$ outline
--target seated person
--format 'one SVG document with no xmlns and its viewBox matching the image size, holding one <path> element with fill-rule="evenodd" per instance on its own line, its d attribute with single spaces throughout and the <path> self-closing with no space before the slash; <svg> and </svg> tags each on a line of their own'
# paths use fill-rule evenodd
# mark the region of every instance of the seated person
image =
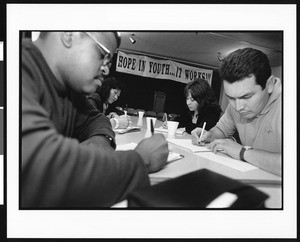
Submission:
<svg viewBox="0 0 300 242">
<path fill-rule="evenodd" d="M 179 122 L 179 127 L 185 127 L 187 133 L 191 133 L 191 131 L 197 127 L 203 127 L 204 122 L 206 122 L 206 128 L 212 128 L 216 124 L 220 117 L 221 109 L 217 101 L 213 91 L 211 87 L 207 81 L 199 78 L 191 82 L 186 85 L 184 89 L 184 95 L 186 98 L 187 109 L 186 112 L 176 117 L 174 120 Z"/>
<path fill-rule="evenodd" d="M 118 99 L 121 94 L 121 88 L 122 90 L 121 83 L 114 77 L 109 77 L 104 79 L 101 86 L 102 87 L 98 87 L 96 92 L 91 94 L 87 96 L 88 99 L 93 105 L 95 107 L 109 118 L 113 129 L 120 128 L 127 128 L 130 123 L 130 117 L 128 116 L 123 116 L 125 115 L 120 116 L 115 112 L 109 112 L 109 106 L 118 100 Z"/>
<path fill-rule="evenodd" d="M 134 150 L 124 151 L 115 151 L 115 134 L 111 128 L 108 118 L 90 104 L 85 96 L 95 92 L 100 83 L 103 73 L 120 43 L 121 39 L 117 32 L 42 32 L 37 40 L 33 42 L 25 39 L 22 43 L 22 70 L 21 74 L 22 82 L 22 128 L 21 132 L 22 140 L 22 146 L 20 159 L 22 163 L 20 181 L 20 203 L 22 208 L 88 208 L 109 207 L 127 198 L 128 194 L 134 190 L 150 185 L 149 173 L 160 170 L 166 163 L 169 152 L 167 142 L 162 134 L 155 134 L 149 138 L 142 140 Z"/>
<path fill-rule="evenodd" d="M 281 82 L 279 78 L 273 76 L 268 58 L 264 53 L 258 50 L 250 48 L 238 49 L 223 59 L 219 67 L 219 73 L 224 85 L 224 91 L 229 100 L 229 104 L 224 114 L 220 119 L 216 126 L 205 132 L 200 141 L 201 128 L 197 128 L 192 131 L 192 142 L 197 145 L 200 142 L 208 142 L 208 146 L 214 153 L 219 149 L 223 149 L 225 153 L 232 157 L 252 164 L 277 175 L 281 175 L 281 121 L 282 117 L 281 112 Z M 242 145 L 228 138 L 235 133 L 237 129 Z"/>
</svg>

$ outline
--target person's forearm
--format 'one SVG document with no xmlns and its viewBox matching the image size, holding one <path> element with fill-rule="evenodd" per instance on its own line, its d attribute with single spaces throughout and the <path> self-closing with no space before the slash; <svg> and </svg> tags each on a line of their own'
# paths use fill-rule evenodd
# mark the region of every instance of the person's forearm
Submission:
<svg viewBox="0 0 300 242">
<path fill-rule="evenodd" d="M 255 149 L 251 149 L 244 152 L 244 160 L 245 158 L 246 162 L 250 163 L 271 173 L 281 176 L 281 154 L 279 153 L 273 153 Z"/>
<path fill-rule="evenodd" d="M 92 145 L 96 147 L 96 148 L 100 148 L 99 147 L 112 149 L 111 142 L 105 135 L 95 135 L 84 141 L 80 144 L 87 145 Z"/>
<path fill-rule="evenodd" d="M 223 132 L 221 132 L 221 130 L 216 127 L 213 127 L 213 128 L 209 130 L 210 134 L 209 142 L 211 142 L 216 139 L 222 139 L 226 138 Z"/>
</svg>

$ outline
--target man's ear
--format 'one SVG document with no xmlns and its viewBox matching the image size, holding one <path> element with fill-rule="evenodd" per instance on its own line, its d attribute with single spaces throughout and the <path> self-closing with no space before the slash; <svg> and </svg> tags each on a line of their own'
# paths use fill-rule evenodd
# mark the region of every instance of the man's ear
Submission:
<svg viewBox="0 0 300 242">
<path fill-rule="evenodd" d="M 266 84 L 266 87 L 269 94 L 271 94 L 273 92 L 275 84 L 277 80 L 277 78 L 272 75 L 271 75 Z"/>
<path fill-rule="evenodd" d="M 64 45 L 69 48 L 70 47 L 72 46 L 73 34 L 72 32 L 61 32 L 60 35 L 61 40 Z"/>
</svg>

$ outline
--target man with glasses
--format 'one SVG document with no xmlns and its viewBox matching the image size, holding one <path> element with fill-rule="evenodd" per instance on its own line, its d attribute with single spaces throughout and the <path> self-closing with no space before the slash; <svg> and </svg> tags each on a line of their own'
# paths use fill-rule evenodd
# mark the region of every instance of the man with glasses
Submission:
<svg viewBox="0 0 300 242">
<path fill-rule="evenodd" d="M 195 145 L 203 141 L 209 143 L 207 146 L 216 153 L 219 148 L 232 157 L 252 164 L 277 175 L 281 175 L 281 80 L 272 75 L 269 61 L 267 56 L 262 52 L 256 49 L 248 48 L 237 50 L 228 55 L 221 63 L 219 67 L 219 73 L 224 85 L 224 91 L 229 100 L 229 104 L 224 114 L 216 125 L 208 131 L 205 131 L 200 141 L 201 128 L 197 128 L 192 131 L 192 141 Z M 237 129 L 242 145 L 228 138 L 232 136 Z"/>
<path fill-rule="evenodd" d="M 107 207 L 125 199 L 129 192 L 137 188 L 150 185 L 148 173 L 158 171 L 165 165 L 168 154 L 168 145 L 163 135 L 157 134 L 140 142 L 135 150 L 129 151 L 115 151 L 115 137 L 108 118 L 93 107 L 86 99 L 86 95 L 95 92 L 103 77 L 103 73 L 108 74 L 110 62 L 113 54 L 120 44 L 120 36 L 114 32 L 42 32 L 37 40 L 33 42 L 25 39 L 22 43 L 22 143 L 21 208 L 98 207 Z"/>
</svg>

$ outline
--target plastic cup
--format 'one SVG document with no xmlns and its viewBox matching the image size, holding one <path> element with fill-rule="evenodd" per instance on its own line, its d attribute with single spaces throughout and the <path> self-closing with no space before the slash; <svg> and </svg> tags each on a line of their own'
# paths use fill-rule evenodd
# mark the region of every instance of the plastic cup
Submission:
<svg viewBox="0 0 300 242">
<path fill-rule="evenodd" d="M 156 118 L 152 117 L 146 117 L 147 130 L 151 130 L 151 123 L 150 121 L 152 118 L 153 126 L 155 126 Z"/>
<path fill-rule="evenodd" d="M 143 125 L 143 119 L 142 118 L 138 118 L 137 125 L 138 126 L 142 127 Z"/>
<path fill-rule="evenodd" d="M 143 111 L 138 111 L 138 116 L 139 118 L 143 118 L 145 112 Z"/>
<path fill-rule="evenodd" d="M 180 122 L 172 121 L 167 121 L 168 131 L 168 137 L 175 137 L 176 131 L 178 127 L 179 123 Z"/>
</svg>

